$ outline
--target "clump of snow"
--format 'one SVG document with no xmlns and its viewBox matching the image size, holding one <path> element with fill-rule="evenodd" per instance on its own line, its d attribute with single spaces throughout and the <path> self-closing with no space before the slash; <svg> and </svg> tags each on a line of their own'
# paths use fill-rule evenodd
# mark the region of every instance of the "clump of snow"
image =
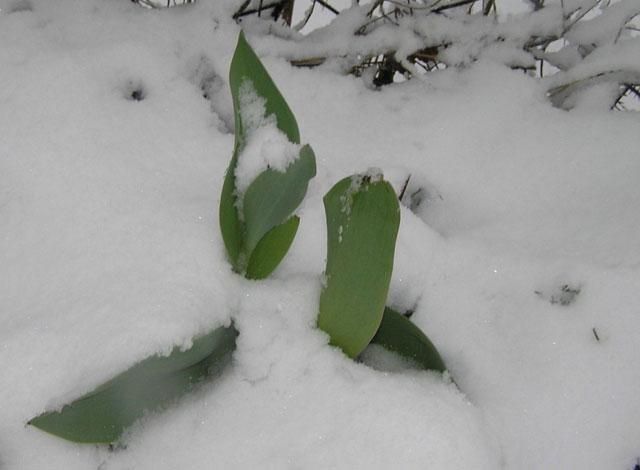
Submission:
<svg viewBox="0 0 640 470">
<path fill-rule="evenodd" d="M 474 468 L 492 470 L 500 465 L 492 433 L 484 428 L 481 414 L 457 389 L 438 374 L 407 370 L 402 373 L 379 372 L 346 357 L 338 349 L 327 346 L 327 336 L 314 327 L 320 288 L 316 278 L 248 284 L 241 301 L 235 324 L 241 332 L 233 366 L 221 380 L 204 388 L 199 395 L 187 398 L 179 407 L 149 420 L 127 440 L 127 450 L 105 458 L 102 467 L 108 470 L 132 466 L 139 469 L 171 468 L 200 468 L 212 462 L 221 467 L 256 468 L 422 468 L 427 461 L 434 468 Z M 177 450 L 183 446 L 188 446 L 189 451 Z"/>
<path fill-rule="evenodd" d="M 239 105 L 239 111 L 244 130 L 244 132 L 249 134 L 253 131 L 263 126 L 277 123 L 274 114 L 267 115 L 266 106 L 266 99 L 258 94 L 252 82 L 245 78 L 240 85 L 238 97 Z"/>
<path fill-rule="evenodd" d="M 610 44 L 617 42 L 620 37 L 624 34 L 624 27 L 628 22 L 640 13 L 640 6 L 636 0 L 623 0 L 609 5 L 595 17 L 577 24 L 567 33 L 566 38 L 571 44 L 591 46 Z"/>
<path fill-rule="evenodd" d="M 592 10 L 599 2 L 599 0 L 564 0 L 559 4 L 562 6 L 563 12 L 566 17 L 570 17 L 573 15 L 578 16 L 582 14 L 586 13 Z"/>
<path fill-rule="evenodd" d="M 365 180 L 370 183 L 374 183 L 382 181 L 385 178 L 381 169 L 377 167 L 369 167 L 366 171 L 362 176 L 363 180 Z"/>
<path fill-rule="evenodd" d="M 385 372 L 402 372 L 408 369 L 419 369 L 419 365 L 414 361 L 409 358 L 388 350 L 381 346 L 376 344 L 371 344 L 359 355 L 359 359 L 365 364 L 377 370 Z"/>
<path fill-rule="evenodd" d="M 250 81 L 244 80 L 240 87 L 239 99 L 240 113 L 246 139 L 239 155 L 235 172 L 238 201 L 242 201 L 242 195 L 258 175 L 268 169 L 284 172 L 290 164 L 298 158 L 300 150 L 300 145 L 290 142 L 287 136 L 277 126 L 274 114 L 266 115 L 266 100 L 259 96 Z"/>
<path fill-rule="evenodd" d="M 237 194 L 242 195 L 258 175 L 268 169 L 284 172 L 290 164 L 299 157 L 300 145 L 291 143 L 288 138 L 275 124 L 270 123 L 257 128 L 249 133 L 246 143 L 238 158 L 238 162 L 235 172 Z"/>
<path fill-rule="evenodd" d="M 350 184 L 344 194 L 339 197 L 342 205 L 341 210 L 344 213 L 348 216 L 350 215 L 353 203 L 353 198 L 354 194 L 363 190 L 367 190 L 368 184 L 382 181 L 384 177 L 381 170 L 376 167 L 371 167 L 366 172 L 354 174 L 350 178 Z"/>
</svg>

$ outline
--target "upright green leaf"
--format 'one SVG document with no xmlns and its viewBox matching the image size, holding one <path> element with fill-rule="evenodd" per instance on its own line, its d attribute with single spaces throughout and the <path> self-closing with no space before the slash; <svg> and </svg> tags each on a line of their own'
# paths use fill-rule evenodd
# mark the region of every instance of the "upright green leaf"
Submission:
<svg viewBox="0 0 640 470">
<path fill-rule="evenodd" d="M 226 173 L 223 185 L 219 209 L 219 222 L 223 240 L 230 262 L 236 271 L 240 271 L 241 257 L 244 228 L 235 203 L 236 199 L 235 192 L 235 169 L 237 162 L 237 149 L 234 153 Z"/>
<path fill-rule="evenodd" d="M 300 136 L 296 120 L 293 113 L 261 62 L 247 41 L 242 31 L 239 35 L 234 55 L 230 66 L 229 79 L 233 103 L 235 111 L 239 111 L 240 103 L 240 88 L 244 81 L 249 81 L 259 96 L 266 100 L 266 115 L 275 115 L 277 122 L 277 127 L 286 134 L 290 141 L 296 144 L 300 144 Z M 240 112 L 235 112 L 235 129 L 236 141 L 242 143 L 245 136 L 245 129 Z"/>
<path fill-rule="evenodd" d="M 371 342 L 373 344 L 377 344 L 390 351 L 394 352 L 412 360 L 424 369 L 444 372 L 446 368 L 444 363 L 436 348 L 424 333 L 407 318 L 389 307 L 385 308 L 383 318 L 379 328 Z"/>
<path fill-rule="evenodd" d="M 309 180 L 315 176 L 316 171 L 314 154 L 310 146 L 306 145 L 300 150 L 300 156 L 284 172 L 268 169 L 260 174 L 250 185 L 245 193 L 243 207 L 246 227 L 245 248 L 247 253 L 251 253 L 264 235 L 277 225 L 281 224 L 286 221 L 301 202 L 305 196 Z"/>
<path fill-rule="evenodd" d="M 328 242 L 325 286 L 321 294 L 318 326 L 330 335 L 331 344 L 338 346 L 350 357 L 356 357 L 369 343 L 377 331 L 382 319 L 393 267 L 395 245 L 400 215 L 396 194 L 390 184 L 383 180 L 363 175 L 357 175 L 340 180 L 324 197 Z"/>
<path fill-rule="evenodd" d="M 315 175 L 315 157 L 309 145 L 302 147 L 299 158 L 288 166 L 284 172 L 268 169 L 261 173 L 249 186 L 243 196 L 242 204 L 238 204 L 235 171 L 251 130 L 243 120 L 241 89 L 247 83 L 264 102 L 265 116 L 275 116 L 276 124 L 292 143 L 299 144 L 300 136 L 294 115 L 257 56 L 241 32 L 231 64 L 229 79 L 234 107 L 235 127 L 235 142 L 233 155 L 226 174 L 220 204 L 220 224 L 223 238 L 228 255 L 236 271 L 243 272 L 251 266 L 252 273 L 247 276 L 266 276 L 273 270 L 284 256 L 290 245 L 297 227 L 290 223 L 292 213 L 304 197 L 309 180 Z M 253 253 L 259 247 L 277 251 L 270 253 Z M 268 242 L 260 243 L 268 233 L 270 238 Z M 287 227 L 275 228 L 286 223 Z M 256 270 L 258 264 L 262 267 Z"/>
<path fill-rule="evenodd" d="M 198 382 L 222 369 L 229 359 L 233 350 L 238 333 L 234 326 L 219 328 L 204 336 L 194 340 L 192 347 L 184 351 L 175 348 L 167 357 L 153 356 L 142 361 L 99 387 L 92 392 L 63 407 L 60 411 L 47 412 L 31 420 L 29 424 L 52 434 L 71 441 L 85 443 L 112 443 L 119 439 L 123 431 L 148 411 L 155 410 L 188 391 Z"/>
</svg>

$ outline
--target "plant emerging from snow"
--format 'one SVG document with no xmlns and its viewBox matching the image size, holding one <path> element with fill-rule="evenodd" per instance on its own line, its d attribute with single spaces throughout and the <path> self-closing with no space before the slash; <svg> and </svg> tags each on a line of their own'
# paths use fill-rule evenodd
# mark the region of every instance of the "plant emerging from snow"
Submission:
<svg viewBox="0 0 640 470">
<path fill-rule="evenodd" d="M 230 69 L 230 84 L 234 106 L 235 126 L 235 142 L 233 154 L 225 179 L 220 204 L 220 226 L 228 256 L 235 270 L 245 274 L 248 278 L 259 279 L 266 277 L 275 269 L 287 252 L 297 231 L 299 218 L 293 213 L 304 197 L 309 180 L 316 174 L 315 157 L 310 146 L 300 146 L 299 130 L 294 115 L 241 32 Z"/>
<path fill-rule="evenodd" d="M 309 180 L 315 175 L 315 158 L 310 146 L 299 146 L 299 133 L 295 117 L 241 32 L 230 70 L 230 82 L 234 105 L 236 137 L 232 159 L 226 174 L 220 205 L 220 227 L 229 258 L 235 270 L 252 279 L 263 279 L 273 271 L 285 255 L 297 231 L 299 219 L 293 212 L 304 197 Z M 425 335 L 406 318 L 385 306 L 392 270 L 400 213 L 398 201 L 393 187 L 376 171 L 345 178 L 337 183 L 324 198 L 327 220 L 328 242 L 327 264 L 319 307 L 318 326 L 329 334 L 331 344 L 339 347 L 349 356 L 355 358 L 372 342 L 417 363 L 419 367 L 443 372 L 445 368 L 439 354 Z M 174 348 L 168 356 L 151 356 L 58 411 L 49 411 L 31 420 L 29 424 L 68 440 L 87 443 L 112 443 L 118 441 L 125 430 L 148 411 L 156 410 L 192 389 L 195 384 L 221 371 L 235 349 L 238 332 L 234 325 L 222 327 L 194 340 L 188 350 Z"/>
</svg>

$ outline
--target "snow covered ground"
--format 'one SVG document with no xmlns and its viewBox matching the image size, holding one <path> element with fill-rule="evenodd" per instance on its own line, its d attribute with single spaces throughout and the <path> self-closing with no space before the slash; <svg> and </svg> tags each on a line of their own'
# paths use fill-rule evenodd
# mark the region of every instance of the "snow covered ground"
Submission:
<svg viewBox="0 0 640 470">
<path fill-rule="evenodd" d="M 301 225 L 289 255 L 269 280 L 252 283 L 232 273 L 219 234 L 217 209 L 225 169 L 233 149 L 232 110 L 226 76 L 239 28 L 230 18 L 235 2 L 204 1 L 171 10 L 146 10 L 123 0 L 0 0 L 0 469 L 409 468 L 450 469 L 632 469 L 640 455 L 640 157 L 639 115 L 598 111 L 587 106 L 568 112 L 552 108 L 539 81 L 485 61 L 462 72 L 444 71 L 375 92 L 357 78 L 339 75 L 331 68 L 297 69 L 270 54 L 267 43 L 254 45 L 296 115 L 304 142 L 312 143 L 319 168 L 300 209 Z M 314 327 L 326 247 L 322 196 L 342 177 L 371 167 L 379 167 L 398 190 L 410 173 L 409 192 L 424 195 L 415 212 L 403 208 L 389 303 L 399 309 L 416 309 L 412 318 L 439 348 L 456 384 L 437 374 L 408 370 L 381 372 L 346 358 Z M 232 364 L 223 376 L 135 426 L 119 449 L 69 443 L 25 425 L 30 418 L 71 401 L 147 356 L 168 350 L 233 319 L 240 333 Z"/>
</svg>

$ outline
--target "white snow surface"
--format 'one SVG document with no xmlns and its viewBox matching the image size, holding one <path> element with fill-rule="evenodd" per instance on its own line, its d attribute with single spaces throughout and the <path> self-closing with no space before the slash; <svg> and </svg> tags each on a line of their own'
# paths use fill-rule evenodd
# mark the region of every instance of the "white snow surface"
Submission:
<svg viewBox="0 0 640 470">
<path fill-rule="evenodd" d="M 578 24 L 569 31 L 566 37 L 568 41 L 574 44 L 585 45 L 599 45 L 615 43 L 624 32 L 624 27 L 629 21 L 640 13 L 640 2 L 637 0 L 622 0 L 612 4 L 596 17 Z"/>
<path fill-rule="evenodd" d="M 1 470 L 58 469 L 354 468 L 505 469 L 631 469 L 640 455 L 640 357 L 637 344 L 640 327 L 640 173 L 638 116 L 580 108 L 568 113 L 551 107 L 542 83 L 487 59 L 460 71 L 446 70 L 377 91 L 330 68 L 297 69 L 275 56 L 264 57 L 264 63 L 296 115 L 304 141 L 312 143 L 319 169 L 299 210 L 301 224 L 290 253 L 270 279 L 253 283 L 231 273 L 219 232 L 217 211 L 224 174 L 233 148 L 231 99 L 225 78 L 240 27 L 229 19 L 236 3 L 201 0 L 187 7 L 151 11 L 117 0 L 0 1 L 0 429 Z M 408 368 L 383 372 L 346 358 L 314 327 L 326 251 L 322 196 L 342 177 L 378 166 L 398 191 L 411 174 L 402 210 L 389 303 L 399 310 L 415 309 L 412 319 L 439 348 L 453 379 Z M 168 350 L 233 319 L 239 331 L 238 347 L 226 372 L 160 413 L 149 415 L 130 430 L 119 449 L 73 444 L 24 425 L 30 418 L 74 400 L 147 356 Z"/>
</svg>

